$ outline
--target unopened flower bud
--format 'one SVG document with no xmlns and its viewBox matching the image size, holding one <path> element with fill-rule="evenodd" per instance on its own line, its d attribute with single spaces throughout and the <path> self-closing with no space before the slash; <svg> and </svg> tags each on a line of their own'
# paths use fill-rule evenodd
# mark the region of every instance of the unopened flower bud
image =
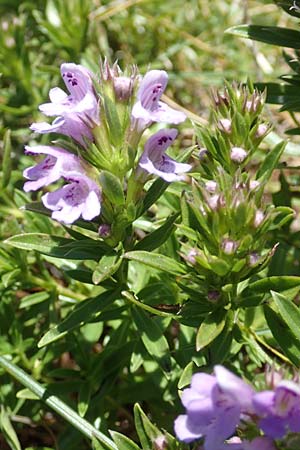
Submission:
<svg viewBox="0 0 300 450">
<path fill-rule="evenodd" d="M 238 244 L 236 241 L 227 238 L 225 239 L 224 239 L 221 245 L 222 248 L 225 254 L 230 255 L 232 255 L 237 250 Z"/>
<path fill-rule="evenodd" d="M 219 120 L 218 126 L 220 130 L 226 132 L 224 133 L 230 134 L 232 130 L 232 124 L 230 119 L 224 118 Z"/>
<path fill-rule="evenodd" d="M 256 266 L 260 259 L 260 255 L 258 253 L 254 252 L 252 253 L 250 253 L 249 258 L 249 264 L 251 267 Z"/>
<path fill-rule="evenodd" d="M 167 448 L 167 442 L 165 436 L 161 435 L 162 436 L 158 436 L 154 441 L 154 449 L 157 450 L 166 450 Z"/>
<path fill-rule="evenodd" d="M 262 138 L 267 132 L 269 128 L 270 127 L 266 124 L 260 124 L 257 129 L 255 136 L 257 138 Z"/>
<path fill-rule="evenodd" d="M 260 187 L 260 182 L 257 180 L 251 180 L 249 184 L 249 186 L 250 190 L 255 190 L 259 185 Z"/>
<path fill-rule="evenodd" d="M 197 249 L 196 248 L 192 248 L 187 255 L 185 259 L 189 262 L 194 265 L 195 263 L 196 265 L 196 260 L 195 258 L 199 253 Z"/>
<path fill-rule="evenodd" d="M 133 91 L 133 81 L 131 78 L 127 77 L 119 76 L 121 77 L 115 77 L 113 81 L 114 89 L 117 100 L 124 101 L 128 100 L 131 96 Z"/>
<path fill-rule="evenodd" d="M 255 228 L 258 228 L 261 224 L 263 221 L 265 217 L 265 215 L 262 210 L 257 210 L 255 214 L 254 223 Z"/>
<path fill-rule="evenodd" d="M 265 378 L 266 384 L 269 389 L 274 389 L 282 380 L 284 375 L 282 370 L 279 370 L 279 371 L 274 368 L 274 366 L 267 365 L 265 369 Z"/>
<path fill-rule="evenodd" d="M 207 201 L 209 206 L 211 210 L 215 211 L 217 208 L 219 204 L 220 196 L 219 194 L 214 194 L 216 195 L 212 195 Z"/>
<path fill-rule="evenodd" d="M 247 158 L 248 154 L 243 148 L 239 147 L 232 147 L 230 155 L 231 160 L 236 163 L 241 163 Z"/>
<path fill-rule="evenodd" d="M 198 156 L 200 161 L 202 161 L 206 158 L 208 154 L 208 150 L 205 148 L 200 148 L 200 150 Z"/>
<path fill-rule="evenodd" d="M 215 181 L 211 180 L 210 180 L 206 182 L 205 185 L 206 190 L 211 193 L 215 193 L 217 188 L 217 183 Z"/>
<path fill-rule="evenodd" d="M 105 238 L 109 237 L 111 234 L 111 226 L 108 224 L 101 224 L 98 229 L 98 234 L 99 232 L 100 237 Z"/>
<path fill-rule="evenodd" d="M 207 295 L 208 300 L 212 302 L 213 303 L 217 302 L 220 296 L 220 293 L 216 290 L 211 290 L 213 291 L 209 291 Z"/>
</svg>

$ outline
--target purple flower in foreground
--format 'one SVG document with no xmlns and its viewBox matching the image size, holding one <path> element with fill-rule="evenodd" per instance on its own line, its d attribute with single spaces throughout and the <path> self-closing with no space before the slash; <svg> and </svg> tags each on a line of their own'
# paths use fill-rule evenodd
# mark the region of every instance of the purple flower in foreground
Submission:
<svg viewBox="0 0 300 450">
<path fill-rule="evenodd" d="M 69 135 L 79 142 L 84 144 L 83 135 L 91 140 L 92 136 L 90 128 L 99 123 L 99 102 L 94 90 L 92 78 L 88 70 L 82 66 L 71 63 L 65 63 L 61 65 L 61 75 L 70 94 L 70 96 L 57 86 L 49 91 L 50 103 L 41 104 L 39 108 L 41 112 L 48 116 L 59 116 L 51 125 L 44 122 L 31 124 L 31 129 L 40 133 L 55 132 L 59 132 Z"/>
<path fill-rule="evenodd" d="M 223 450 L 225 447 L 224 441 L 233 434 L 240 420 L 241 414 L 245 414 L 252 411 L 251 401 L 253 394 L 252 388 L 236 376 L 221 366 L 215 366 L 215 375 L 208 375 L 204 373 L 195 374 L 192 378 L 191 387 L 183 391 L 182 398 L 182 402 L 186 409 L 186 415 L 180 415 L 175 422 L 175 431 L 178 438 L 183 441 L 188 443 L 199 438 L 205 437 L 204 450 Z"/>
<path fill-rule="evenodd" d="M 70 224 L 76 221 L 81 215 L 84 220 L 91 220 L 100 214 L 101 208 L 100 202 L 101 198 L 100 189 L 96 183 L 85 175 L 77 173 L 72 174 L 70 173 L 64 176 L 65 179 L 70 182 L 70 183 L 55 191 L 45 194 L 42 199 L 44 206 L 53 211 L 51 217 L 63 223 Z"/>
<path fill-rule="evenodd" d="M 274 391 L 265 391 L 255 394 L 253 398 L 253 403 L 255 411 L 262 418 L 259 423 L 260 426 L 266 435 L 275 439 L 284 437 L 288 431 L 299 433 L 300 431 L 300 387 L 291 381 L 281 381 L 277 386 Z"/>
<path fill-rule="evenodd" d="M 34 191 L 44 186 L 46 186 L 58 180 L 62 175 L 62 173 L 73 172 L 82 172 L 83 170 L 78 157 L 59 147 L 45 146 L 40 145 L 33 147 L 26 146 L 24 151 L 28 154 L 43 154 L 47 155 L 43 161 L 34 166 L 27 168 L 23 173 L 24 177 L 29 180 L 24 185 L 25 192 Z"/>
<path fill-rule="evenodd" d="M 133 119 L 138 120 L 137 128 L 143 129 L 150 125 L 153 122 L 160 122 L 177 124 L 184 121 L 186 118 L 185 114 L 170 107 L 166 104 L 160 101 L 160 99 L 166 87 L 168 79 L 168 74 L 162 70 L 152 70 L 147 72 L 142 80 L 137 94 L 138 100 L 133 107 L 132 112 Z"/>
<path fill-rule="evenodd" d="M 166 149 L 172 144 L 177 135 L 177 129 L 165 129 L 159 131 L 148 139 L 145 145 L 143 154 L 141 156 L 139 163 L 139 167 L 150 174 L 156 175 L 168 182 L 184 180 L 184 176 L 182 174 L 190 170 L 192 166 L 188 164 L 178 163 L 174 160 L 165 154 Z"/>
</svg>

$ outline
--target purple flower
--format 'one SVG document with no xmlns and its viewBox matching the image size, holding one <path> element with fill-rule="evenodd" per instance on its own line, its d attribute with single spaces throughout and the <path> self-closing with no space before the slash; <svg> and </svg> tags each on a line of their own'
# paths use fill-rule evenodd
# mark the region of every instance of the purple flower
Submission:
<svg viewBox="0 0 300 450">
<path fill-rule="evenodd" d="M 38 146 L 33 147 L 25 146 L 25 152 L 29 154 L 43 154 L 47 155 L 43 161 L 34 166 L 27 168 L 23 173 L 24 177 L 30 180 L 24 184 L 24 188 L 25 192 L 34 191 L 44 186 L 46 186 L 58 180 L 62 175 L 62 173 L 73 172 L 82 172 L 83 170 L 78 157 L 59 147 L 43 146 Z"/>
<path fill-rule="evenodd" d="M 204 373 L 195 374 L 192 378 L 191 387 L 183 391 L 182 398 L 182 402 L 186 409 L 186 415 L 180 415 L 175 422 L 175 431 L 178 438 L 187 443 L 199 438 L 205 437 L 204 450 L 223 450 L 224 446 L 224 441 L 233 434 L 240 420 L 241 414 L 245 414 L 252 411 L 251 401 L 253 394 L 252 388 L 236 376 L 221 366 L 215 366 L 215 375 L 208 375 Z"/>
<path fill-rule="evenodd" d="M 51 124 L 44 122 L 33 123 L 29 128 L 34 131 L 42 134 L 49 133 L 60 133 L 71 137 L 79 143 L 85 147 L 85 142 L 84 137 L 92 141 L 93 137 L 91 130 L 76 114 L 71 114 L 64 117 L 60 116 L 55 119 Z"/>
<path fill-rule="evenodd" d="M 287 432 L 300 432 L 300 387 L 291 381 L 281 381 L 277 386 L 274 391 L 265 391 L 255 394 L 253 398 L 253 403 L 255 411 L 261 418 L 259 425 L 266 435 L 275 439 L 284 437 Z"/>
<path fill-rule="evenodd" d="M 70 173 L 64 176 L 70 183 L 53 192 L 50 192 L 42 196 L 42 201 L 45 207 L 53 211 L 51 217 L 63 223 L 70 224 L 76 221 L 81 215 L 84 220 L 91 220 L 100 214 L 101 208 L 100 202 L 101 198 L 100 189 L 96 183 L 85 175 L 77 173 L 72 174 Z"/>
<path fill-rule="evenodd" d="M 148 139 L 145 145 L 143 154 L 141 156 L 139 163 L 139 167 L 150 174 L 156 175 L 168 182 L 184 180 L 184 176 L 182 174 L 190 170 L 192 166 L 188 164 L 178 163 L 165 154 L 166 149 L 172 144 L 177 135 L 177 129 L 165 129 L 159 131 Z"/>
<path fill-rule="evenodd" d="M 147 72 L 142 80 L 137 94 L 138 100 L 133 107 L 132 114 L 134 120 L 135 118 L 138 122 L 137 128 L 144 129 L 153 122 L 160 122 L 177 124 L 184 121 L 186 118 L 185 114 L 170 107 L 166 104 L 160 101 L 160 99 L 166 87 L 168 79 L 168 74 L 162 70 L 152 70 Z"/>
<path fill-rule="evenodd" d="M 88 70 L 82 66 L 71 63 L 65 63 L 61 65 L 61 75 L 70 94 L 70 96 L 61 89 L 57 87 L 50 90 L 49 95 L 51 102 L 40 105 L 39 109 L 47 116 L 60 116 L 50 125 L 44 122 L 32 124 L 31 129 L 40 133 L 55 132 L 59 132 L 69 135 L 79 142 L 84 144 L 83 135 L 91 140 L 92 136 L 91 129 L 95 124 L 99 124 L 99 102 L 94 90 L 92 78 Z"/>
</svg>

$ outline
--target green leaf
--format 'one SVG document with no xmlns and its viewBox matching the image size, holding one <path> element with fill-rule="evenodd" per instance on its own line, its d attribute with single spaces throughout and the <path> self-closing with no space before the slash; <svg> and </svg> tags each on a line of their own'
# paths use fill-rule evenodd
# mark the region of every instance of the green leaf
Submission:
<svg viewBox="0 0 300 450">
<path fill-rule="evenodd" d="M 12 159 L 11 158 L 11 132 L 8 128 L 5 132 L 3 139 L 3 148 L 2 169 L 2 178 L 1 187 L 5 189 L 9 183 L 10 179 L 12 166 L 11 163 Z"/>
<path fill-rule="evenodd" d="M 105 118 L 108 124 L 109 128 L 109 133 L 111 141 L 113 145 L 118 147 L 122 145 L 123 132 L 119 117 L 118 112 L 115 101 L 112 101 L 108 95 L 103 95 L 103 104 L 105 111 Z"/>
<path fill-rule="evenodd" d="M 298 307 L 289 299 L 285 296 L 281 294 L 271 291 L 271 294 L 274 301 L 282 318 L 289 328 L 291 332 L 292 332 L 296 339 L 300 341 L 300 311 Z"/>
<path fill-rule="evenodd" d="M 50 293 L 45 291 L 41 292 L 38 292 L 33 294 L 27 295 L 22 298 L 20 302 L 19 308 L 21 309 L 28 308 L 32 306 L 45 301 L 49 299 L 50 295 Z"/>
<path fill-rule="evenodd" d="M 223 309 L 219 309 L 212 312 L 201 324 L 198 330 L 196 340 L 196 350 L 199 351 L 211 343 L 222 331 L 225 325 L 227 311 Z"/>
<path fill-rule="evenodd" d="M 281 27 L 268 26 L 250 25 L 240 25 L 227 29 L 226 33 L 234 35 L 239 37 L 246 38 L 263 42 L 274 45 L 297 49 L 300 49 L 300 32 L 295 30 Z"/>
<path fill-rule="evenodd" d="M 0 428 L 2 431 L 5 438 L 12 450 L 21 450 L 20 442 L 19 441 L 16 433 L 14 429 L 11 424 L 11 422 L 8 415 L 5 410 L 3 405 L 1 405 L 0 420 Z"/>
<path fill-rule="evenodd" d="M 145 347 L 148 352 L 154 359 L 158 361 L 164 371 L 169 371 L 171 366 L 170 357 L 170 351 L 167 339 L 165 337 L 162 330 L 155 320 L 141 309 L 134 307 L 132 309 L 132 316 L 137 329 L 141 336 L 141 339 Z"/>
<path fill-rule="evenodd" d="M 93 273 L 92 278 L 94 284 L 98 284 L 110 277 L 117 271 L 120 266 L 122 262 L 122 260 L 119 255 L 115 254 L 111 254 L 113 255 L 104 255 L 100 260 Z"/>
<path fill-rule="evenodd" d="M 290 360 L 298 367 L 300 362 L 300 343 L 295 338 L 293 334 L 283 321 L 278 315 L 267 303 L 264 307 L 264 312 L 267 323 L 275 339 L 283 351 Z"/>
<path fill-rule="evenodd" d="M 5 288 L 9 286 L 18 278 L 21 273 L 21 269 L 17 268 L 4 274 L 1 278 L 3 284 Z"/>
<path fill-rule="evenodd" d="M 84 382 L 86 383 L 82 383 L 79 393 L 78 404 L 78 412 L 80 416 L 80 417 L 84 417 L 88 409 L 91 397 L 91 390 L 92 392 L 91 386 L 89 382 Z"/>
<path fill-rule="evenodd" d="M 127 450 L 140 450 L 140 447 L 131 440 L 126 436 L 114 431 L 110 431 L 111 436 L 113 437 L 114 441 L 116 444 L 118 449 Z"/>
<path fill-rule="evenodd" d="M 113 205 L 118 206 L 123 206 L 125 203 L 125 199 L 123 189 L 119 178 L 110 172 L 106 171 L 102 171 L 99 180 L 103 190 L 103 192 Z"/>
<path fill-rule="evenodd" d="M 85 323 L 90 322 L 101 314 L 101 311 L 111 304 L 119 296 L 119 290 L 115 291 L 107 291 L 95 297 L 93 297 L 83 301 L 75 307 L 68 317 L 59 324 L 49 330 L 41 339 L 38 343 L 38 347 L 42 347 L 60 339 L 69 332 Z"/>
<path fill-rule="evenodd" d="M 140 404 L 134 404 L 134 417 L 136 430 L 143 449 L 144 450 L 148 450 L 153 448 L 153 442 L 156 438 L 162 434 L 160 430 L 150 422 L 150 421 L 139 405 Z"/>
<path fill-rule="evenodd" d="M 153 183 L 147 192 L 143 200 L 143 202 L 138 215 L 140 216 L 141 215 L 151 207 L 161 195 L 162 195 L 169 185 L 170 184 L 160 178 Z"/>
<path fill-rule="evenodd" d="M 277 165 L 282 154 L 286 146 L 286 142 L 283 141 L 279 143 L 268 153 L 258 171 L 256 177 L 260 182 L 263 182 L 268 181 Z"/>
<path fill-rule="evenodd" d="M 226 359 L 231 349 L 232 341 L 233 337 L 232 326 L 232 321 L 229 317 L 230 313 L 228 310 L 227 314 L 225 326 L 221 332 L 214 340 L 211 344 L 210 349 L 210 363 L 213 365 L 218 364 L 222 364 Z"/>
<path fill-rule="evenodd" d="M 298 86 L 292 86 L 282 83 L 256 83 L 254 87 L 261 91 L 266 90 L 267 95 L 266 99 L 267 103 L 284 105 L 290 102 L 294 101 L 298 98 L 300 102 L 300 95 Z"/>
<path fill-rule="evenodd" d="M 248 297 L 253 296 L 257 294 L 263 294 L 268 293 L 272 290 L 280 292 L 296 287 L 300 286 L 300 277 L 294 276 L 272 276 L 270 277 L 266 277 L 260 280 L 254 282 L 250 284 L 240 293 L 239 298 L 241 300 Z"/>
<path fill-rule="evenodd" d="M 178 389 L 181 389 L 185 387 L 190 384 L 193 373 L 193 370 L 195 365 L 193 361 L 191 361 L 191 362 L 187 364 L 185 368 L 184 368 L 177 385 Z"/>
<path fill-rule="evenodd" d="M 173 259 L 164 255 L 159 254 L 155 253 L 149 253 L 145 251 L 133 251 L 125 253 L 123 257 L 132 260 L 139 262 L 158 270 L 167 272 L 174 275 L 181 275 L 185 274 L 185 266 L 181 264 Z"/>
<path fill-rule="evenodd" d="M 152 251 L 157 248 L 161 246 L 170 236 L 175 229 L 174 224 L 180 213 L 177 213 L 170 216 L 161 227 L 149 234 L 135 245 L 134 250 Z"/>
<path fill-rule="evenodd" d="M 58 258 L 80 260 L 88 259 L 98 261 L 100 256 L 111 251 L 111 247 L 100 241 L 89 239 L 85 239 L 77 240 L 64 238 L 62 237 L 39 233 L 27 233 L 25 234 L 16 235 L 7 239 L 4 243 L 20 249 L 37 251 L 43 254 Z"/>
</svg>

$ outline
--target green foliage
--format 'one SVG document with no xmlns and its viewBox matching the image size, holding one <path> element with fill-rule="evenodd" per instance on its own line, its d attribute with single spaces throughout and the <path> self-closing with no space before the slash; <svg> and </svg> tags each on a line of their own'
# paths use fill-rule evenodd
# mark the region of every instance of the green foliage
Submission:
<svg viewBox="0 0 300 450">
<path fill-rule="evenodd" d="M 1 436 L 11 448 L 126 450 L 185 450 L 192 446 L 180 443 L 172 436 L 174 419 L 181 411 L 177 390 L 188 386 L 193 373 L 200 370 L 211 372 L 213 364 L 233 365 L 241 373 L 262 375 L 262 367 L 273 359 L 276 368 L 284 362 L 289 369 L 299 365 L 300 352 L 299 343 L 299 234 L 290 228 L 297 195 L 298 174 L 287 173 L 279 162 L 286 152 L 285 141 L 269 145 L 270 126 L 262 112 L 265 99 L 292 113 L 299 110 L 299 54 L 284 56 L 293 73 L 282 77 L 282 82 L 274 83 L 275 75 L 283 71 L 280 64 L 275 70 L 272 82 L 245 86 L 228 82 L 224 88 L 212 94 L 213 107 L 208 111 L 209 96 L 202 86 L 221 87 L 224 79 L 255 80 L 257 68 L 250 48 L 228 35 L 223 38 L 223 30 L 242 21 L 242 9 L 234 2 L 201 2 L 192 0 L 187 8 L 182 8 L 182 2 L 103 1 L 100 6 L 85 0 L 49 0 L 33 2 L 1 2 L 1 114 L 0 124 L 3 134 L 1 160 L 0 243 L 0 364 Z M 126 159 L 122 137 L 129 123 L 124 106 L 116 103 L 112 85 L 100 92 L 104 112 L 98 138 L 102 153 L 92 146 L 84 157 L 104 168 L 100 180 L 103 191 L 103 217 L 113 219 L 115 240 L 103 239 L 98 232 L 98 224 L 81 220 L 71 227 L 63 227 L 52 221 L 36 193 L 29 195 L 22 192 L 22 170 L 33 163 L 23 153 L 23 144 L 46 143 L 45 137 L 32 134 L 27 128 L 32 121 L 39 121 L 38 104 L 46 102 L 49 88 L 59 84 L 59 65 L 65 61 L 80 62 L 99 74 L 99 58 L 118 59 L 121 66 L 138 63 L 142 74 L 148 67 L 169 70 L 171 82 L 166 98 L 182 105 L 196 126 L 192 129 L 188 122 L 181 126 L 180 143 L 173 156 L 193 164 L 193 170 L 185 182 L 168 184 L 160 178 L 148 184 L 138 203 L 133 203 L 134 190 L 125 196 L 126 183 L 121 180 L 137 150 L 131 142 Z M 249 11 L 255 24 L 231 28 L 232 34 L 274 44 L 269 53 L 274 59 L 280 55 L 275 45 L 299 49 L 299 30 L 274 27 L 278 12 L 264 13 L 264 4 L 253 1 Z M 215 209 L 209 206 L 210 194 L 205 186 L 208 181 L 218 182 L 222 198 Z M 230 153 L 233 146 L 245 148 L 248 157 L 240 164 L 232 161 Z M 43 442 L 26 439 L 26 431 L 41 426 Z M 76 154 L 78 148 L 66 139 L 58 141 L 55 135 L 50 138 Z M 278 4 L 293 17 L 300 17 L 288 0 Z M 273 195 L 277 167 L 283 171 L 279 179 L 281 190 Z M 199 161 L 199 151 L 205 147 L 211 155 Z M 254 226 L 257 211 L 263 211 L 264 220 Z M 228 247 L 229 239 L 239 243 L 238 251 Z M 118 153 L 120 165 L 111 157 L 111 148 Z M 231 130 L 222 125 L 222 119 L 231 120 Z M 295 123 L 290 135 L 299 133 L 299 124 Z M 251 191 L 250 181 L 259 181 L 260 185 Z M 261 124 L 266 125 L 265 132 L 257 133 Z"/>
</svg>

